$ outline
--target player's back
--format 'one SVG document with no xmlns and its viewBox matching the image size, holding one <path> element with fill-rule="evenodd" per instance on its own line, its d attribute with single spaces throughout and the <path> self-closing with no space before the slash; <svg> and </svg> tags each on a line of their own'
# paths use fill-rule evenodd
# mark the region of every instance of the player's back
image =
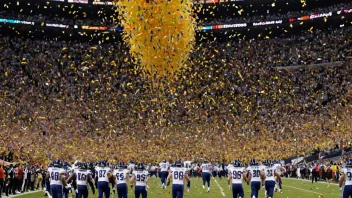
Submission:
<svg viewBox="0 0 352 198">
<path fill-rule="evenodd" d="M 276 170 L 274 166 L 267 166 L 266 168 L 265 166 L 266 181 L 275 181 L 275 170 Z"/>
<path fill-rule="evenodd" d="M 230 170 L 230 172 L 232 176 L 232 183 L 235 184 L 242 184 L 243 177 L 242 176 L 245 170 L 245 167 L 232 167 Z"/>
<path fill-rule="evenodd" d="M 136 182 L 136 186 L 146 186 L 146 183 L 149 172 L 147 171 L 137 171 L 139 170 L 133 172 Z"/>
<path fill-rule="evenodd" d="M 60 175 L 66 172 L 65 171 L 65 170 L 61 168 L 58 168 L 54 167 L 50 169 L 50 185 L 62 185 L 62 182 L 60 177 L 61 177 Z"/>
<path fill-rule="evenodd" d="M 344 172 L 346 180 L 345 182 L 345 186 L 352 186 L 352 167 L 347 167 L 343 169 L 343 174 Z"/>
<path fill-rule="evenodd" d="M 108 167 L 96 167 L 96 177 L 98 177 L 98 182 L 101 181 L 109 182 L 108 175 L 109 170 L 110 172 L 110 168 Z"/>
<path fill-rule="evenodd" d="M 182 185 L 184 184 L 184 175 L 185 175 L 187 170 L 185 169 L 187 168 L 178 167 L 175 167 L 171 168 L 171 171 L 173 180 L 173 184 L 177 184 Z"/>
<path fill-rule="evenodd" d="M 129 170 L 127 169 L 115 169 L 113 173 L 116 177 L 116 183 L 119 184 L 126 183 L 127 181 L 127 175 L 129 172 Z"/>
<path fill-rule="evenodd" d="M 91 174 L 90 170 L 84 169 L 75 169 L 74 171 L 76 175 L 76 179 L 77 185 L 87 185 L 88 175 Z"/>
<path fill-rule="evenodd" d="M 211 164 L 207 163 L 201 165 L 202 169 L 202 172 L 205 173 L 210 173 L 212 166 Z"/>
<path fill-rule="evenodd" d="M 167 162 L 162 162 L 158 165 L 160 166 L 160 171 L 163 172 L 168 171 L 168 169 L 170 166 L 171 165 Z"/>
<path fill-rule="evenodd" d="M 259 182 L 261 181 L 260 174 L 261 176 L 261 171 L 264 171 L 265 170 L 265 166 L 261 166 L 260 165 L 256 166 L 252 166 L 250 167 L 250 171 L 252 175 L 251 180 L 253 182 Z"/>
</svg>

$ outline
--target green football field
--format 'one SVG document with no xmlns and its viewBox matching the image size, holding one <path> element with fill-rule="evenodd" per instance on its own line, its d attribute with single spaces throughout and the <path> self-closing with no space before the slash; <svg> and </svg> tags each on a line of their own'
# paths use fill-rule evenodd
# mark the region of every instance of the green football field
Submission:
<svg viewBox="0 0 352 198">
<path fill-rule="evenodd" d="M 306 180 L 288 179 L 283 179 L 283 193 L 276 192 L 274 195 L 275 198 L 316 198 L 320 197 L 331 198 L 341 198 L 341 192 L 336 184 L 318 183 L 314 183 L 314 185 L 310 182 Z M 227 182 L 225 179 L 221 179 L 211 180 L 211 189 L 209 193 L 202 188 L 202 181 L 197 178 L 193 178 L 191 184 L 191 189 L 189 193 L 185 192 L 184 197 L 195 198 L 213 198 L 232 197 L 232 193 L 228 188 Z M 151 178 L 148 183 L 149 187 L 148 192 L 148 198 L 167 198 L 171 197 L 170 185 L 165 189 L 161 189 L 160 185 L 160 179 Z M 38 192 L 36 193 L 28 194 L 16 197 L 20 198 L 39 198 L 43 197 L 43 192 Z M 245 197 L 250 198 L 250 186 L 244 184 L 245 192 Z M 128 197 L 134 197 L 134 193 L 132 189 L 130 189 Z M 264 192 L 262 189 L 260 192 L 260 198 L 264 198 Z M 97 194 L 95 195 L 90 195 L 89 198 L 98 198 Z M 112 194 L 110 197 L 114 198 L 114 197 L 118 198 L 116 194 Z M 69 197 L 75 197 L 71 193 Z"/>
</svg>

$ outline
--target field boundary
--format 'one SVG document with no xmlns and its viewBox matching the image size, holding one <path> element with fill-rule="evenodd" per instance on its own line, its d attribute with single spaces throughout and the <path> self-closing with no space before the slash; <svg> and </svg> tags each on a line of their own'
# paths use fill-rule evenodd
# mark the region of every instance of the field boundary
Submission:
<svg viewBox="0 0 352 198">
<path fill-rule="evenodd" d="M 36 191 L 32 191 L 23 193 L 19 193 L 15 195 L 6 196 L 2 196 L 5 198 L 9 198 L 23 196 L 27 194 L 31 194 L 35 193 L 42 192 L 42 190 L 34 190 Z"/>
</svg>

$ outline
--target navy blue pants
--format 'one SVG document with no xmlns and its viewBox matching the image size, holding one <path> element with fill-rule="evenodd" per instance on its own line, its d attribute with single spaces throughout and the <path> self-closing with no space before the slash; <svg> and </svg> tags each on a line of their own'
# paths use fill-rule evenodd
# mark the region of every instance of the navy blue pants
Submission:
<svg viewBox="0 0 352 198">
<path fill-rule="evenodd" d="M 261 187 L 261 182 L 257 181 L 253 181 L 255 182 L 251 182 L 251 197 L 249 198 L 253 198 L 253 196 L 256 198 L 258 198 L 258 193 Z"/>
<path fill-rule="evenodd" d="M 64 187 L 63 189 L 63 193 L 65 198 L 68 198 L 68 196 L 70 189 L 68 189 Z"/>
<path fill-rule="evenodd" d="M 244 196 L 244 191 L 242 185 L 243 184 L 232 184 L 232 190 L 233 198 L 243 198 Z"/>
<path fill-rule="evenodd" d="M 344 187 L 342 194 L 342 198 L 349 198 L 351 196 L 352 198 L 352 185 L 348 185 Z"/>
<path fill-rule="evenodd" d="M 184 186 L 185 185 L 177 184 L 173 184 L 172 187 L 172 198 L 183 198 Z"/>
<path fill-rule="evenodd" d="M 110 190 L 109 183 L 104 181 L 99 181 L 97 185 L 98 189 L 98 198 L 102 198 L 103 196 L 103 194 L 105 194 L 105 198 L 109 198 L 110 196 Z"/>
<path fill-rule="evenodd" d="M 50 187 L 50 181 L 48 179 L 46 182 L 46 191 L 50 193 L 51 192 Z"/>
<path fill-rule="evenodd" d="M 273 198 L 275 185 L 275 181 L 266 181 L 265 184 L 265 190 L 266 188 L 268 198 Z"/>
<path fill-rule="evenodd" d="M 160 171 L 161 179 L 162 184 L 166 184 L 166 180 L 168 176 L 168 171 L 162 171 L 161 173 Z"/>
<path fill-rule="evenodd" d="M 205 185 L 206 181 L 208 183 L 208 187 L 210 187 L 210 177 L 211 177 L 210 173 L 206 172 L 204 172 L 202 173 L 203 185 Z"/>
<path fill-rule="evenodd" d="M 88 198 L 88 189 L 87 185 L 78 185 L 78 191 L 77 198 L 83 198 L 81 197 L 85 198 Z"/>
<path fill-rule="evenodd" d="M 135 189 L 135 198 L 139 198 L 141 194 L 142 198 L 147 198 L 147 193 L 146 186 L 136 186 Z"/>
<path fill-rule="evenodd" d="M 63 196 L 63 187 L 60 185 L 50 185 L 50 187 L 51 193 L 53 198 L 62 198 Z"/>
<path fill-rule="evenodd" d="M 123 184 L 117 184 L 117 188 L 118 198 L 127 198 L 128 194 L 128 188 L 126 183 L 121 183 Z"/>
</svg>

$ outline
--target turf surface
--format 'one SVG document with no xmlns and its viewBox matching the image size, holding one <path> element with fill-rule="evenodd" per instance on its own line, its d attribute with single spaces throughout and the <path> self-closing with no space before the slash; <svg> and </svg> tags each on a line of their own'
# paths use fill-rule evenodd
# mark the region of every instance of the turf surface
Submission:
<svg viewBox="0 0 352 198">
<path fill-rule="evenodd" d="M 320 197 L 329 198 L 341 198 L 341 192 L 336 184 L 318 183 L 314 183 L 314 185 L 310 182 L 306 180 L 288 179 L 283 179 L 283 193 L 275 193 L 274 196 L 276 198 L 316 198 Z M 208 194 L 202 187 L 202 181 L 198 178 L 192 178 L 191 189 L 189 193 L 185 192 L 184 197 L 195 198 L 213 198 L 232 197 L 232 193 L 228 188 L 227 181 L 224 179 L 216 179 L 217 183 L 212 178 L 211 183 L 211 189 Z M 148 192 L 148 198 L 171 198 L 170 186 L 165 189 L 161 189 L 160 180 L 152 177 L 148 183 L 149 187 Z M 18 198 L 39 198 L 43 197 L 43 192 L 28 194 L 22 196 L 18 196 Z M 245 197 L 250 198 L 250 186 L 244 184 L 245 192 Z M 133 189 L 129 189 L 129 193 L 128 197 L 134 197 Z M 260 198 L 264 198 L 264 192 L 262 189 L 260 192 Z M 91 194 L 88 198 L 98 198 L 97 194 L 93 195 Z M 109 197 L 113 198 L 117 198 L 117 194 L 113 194 Z M 72 193 L 68 197 L 75 197 Z M 223 191 L 220 189 L 221 187 Z M 219 185 L 218 187 L 217 182 Z"/>
</svg>

